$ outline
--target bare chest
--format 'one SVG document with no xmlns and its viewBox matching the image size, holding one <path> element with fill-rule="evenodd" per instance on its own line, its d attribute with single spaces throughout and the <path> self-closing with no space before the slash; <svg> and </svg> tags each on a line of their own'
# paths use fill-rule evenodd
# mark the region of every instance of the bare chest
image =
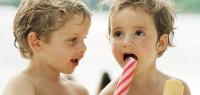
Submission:
<svg viewBox="0 0 200 95">
<path fill-rule="evenodd" d="M 128 95 L 163 95 L 163 93 L 162 89 L 158 88 L 147 88 L 149 89 L 145 88 L 143 89 L 134 89 L 129 91 Z"/>
<path fill-rule="evenodd" d="M 61 89 L 55 88 L 57 87 L 52 87 L 46 86 L 42 85 L 44 86 L 36 86 L 36 87 L 35 91 L 36 95 L 69 95 L 69 92 Z"/>
<path fill-rule="evenodd" d="M 64 86 L 52 84 L 42 83 L 38 83 L 40 84 L 36 84 L 35 87 L 35 91 L 36 95 L 76 95 L 74 91 L 70 88 L 66 86 L 62 85 Z"/>
</svg>

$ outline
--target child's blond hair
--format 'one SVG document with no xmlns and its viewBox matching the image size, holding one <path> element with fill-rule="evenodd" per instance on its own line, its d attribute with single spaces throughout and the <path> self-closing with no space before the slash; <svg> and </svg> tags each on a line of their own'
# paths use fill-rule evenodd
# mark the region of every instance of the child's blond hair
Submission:
<svg viewBox="0 0 200 95">
<path fill-rule="evenodd" d="M 14 29 L 15 43 L 16 47 L 18 47 L 22 56 L 25 58 L 29 58 L 31 57 L 33 53 L 29 46 L 27 39 L 28 34 L 31 32 L 35 32 L 39 40 L 40 38 L 44 39 L 44 41 L 48 43 L 49 40 L 51 36 L 52 32 L 56 30 L 62 26 L 68 21 L 75 15 L 79 15 L 83 16 L 83 20 L 87 17 L 91 22 L 91 14 L 87 7 L 86 7 L 82 1 L 78 0 L 22 0 L 14 20 Z M 16 45 L 16 42 L 17 43 L 19 44 Z"/>
</svg>

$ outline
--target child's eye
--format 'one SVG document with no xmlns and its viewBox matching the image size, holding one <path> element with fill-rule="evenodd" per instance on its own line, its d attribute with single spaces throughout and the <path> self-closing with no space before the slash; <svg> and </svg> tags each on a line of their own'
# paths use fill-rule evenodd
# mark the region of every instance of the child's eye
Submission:
<svg viewBox="0 0 200 95">
<path fill-rule="evenodd" d="M 78 42 L 78 38 L 77 37 L 74 37 L 67 39 L 67 44 L 70 45 L 74 45 Z"/>
<path fill-rule="evenodd" d="M 119 37 L 123 34 L 122 33 L 121 31 L 117 31 L 112 35 L 115 37 Z"/>
<path fill-rule="evenodd" d="M 73 38 L 68 39 L 68 41 L 72 41 L 73 42 L 77 40 L 77 37 L 73 37 Z"/>
<path fill-rule="evenodd" d="M 143 30 L 136 30 L 135 35 L 138 36 L 144 36 L 145 34 Z"/>
</svg>

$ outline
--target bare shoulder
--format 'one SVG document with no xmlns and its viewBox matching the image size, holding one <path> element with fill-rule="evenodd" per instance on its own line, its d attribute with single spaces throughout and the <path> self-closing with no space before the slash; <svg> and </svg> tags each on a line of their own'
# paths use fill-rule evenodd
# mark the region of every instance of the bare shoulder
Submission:
<svg viewBox="0 0 200 95">
<path fill-rule="evenodd" d="M 4 95 L 35 95 L 35 89 L 32 83 L 24 76 L 20 74 L 18 74 L 18 75 L 10 79 L 7 83 L 4 89 L 3 94 Z"/>
<path fill-rule="evenodd" d="M 114 91 L 118 81 L 118 79 L 116 79 L 112 81 L 100 92 L 100 95 L 113 95 Z"/>
<path fill-rule="evenodd" d="M 74 81 L 68 80 L 67 83 L 68 86 L 70 86 L 72 92 L 72 89 L 76 94 L 77 95 L 89 95 L 89 93 L 87 89 L 85 89 L 87 88 L 79 84 Z"/>
<path fill-rule="evenodd" d="M 188 85 L 185 81 L 181 80 L 179 80 L 183 83 L 184 87 L 184 94 L 182 95 L 191 95 L 190 89 Z"/>
</svg>

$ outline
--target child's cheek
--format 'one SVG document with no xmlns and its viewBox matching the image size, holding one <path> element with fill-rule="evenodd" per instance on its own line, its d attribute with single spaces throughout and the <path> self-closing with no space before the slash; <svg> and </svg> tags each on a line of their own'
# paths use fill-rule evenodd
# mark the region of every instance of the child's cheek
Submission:
<svg viewBox="0 0 200 95">
<path fill-rule="evenodd" d="M 122 66 L 122 62 L 120 54 L 121 51 L 120 50 L 121 47 L 119 46 L 121 46 L 119 42 L 115 41 L 112 42 L 111 40 L 111 44 L 113 56 L 114 56 L 120 66 Z"/>
</svg>

